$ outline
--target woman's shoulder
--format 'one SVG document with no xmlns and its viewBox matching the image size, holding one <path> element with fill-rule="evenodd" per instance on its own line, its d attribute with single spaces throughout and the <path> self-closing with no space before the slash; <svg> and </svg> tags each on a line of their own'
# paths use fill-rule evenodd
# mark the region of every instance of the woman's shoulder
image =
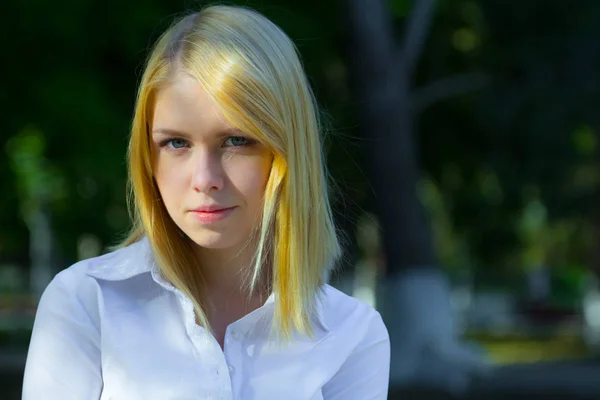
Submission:
<svg viewBox="0 0 600 400">
<path fill-rule="evenodd" d="M 320 306 L 321 318 L 330 331 L 339 331 L 348 330 L 357 333 L 364 329 L 373 329 L 387 335 L 387 330 L 384 325 L 380 314 L 375 308 L 327 284 L 323 288 Z"/>
<path fill-rule="evenodd" d="M 102 279 L 109 280 L 121 280 L 141 272 L 142 268 L 148 268 L 147 263 L 140 263 L 140 247 L 143 247 L 143 243 L 135 243 L 129 246 L 121 248 L 99 256 L 82 260 L 75 263 L 57 273 L 45 289 L 40 302 L 67 301 L 74 301 L 87 308 L 94 308 L 98 298 L 98 280 Z"/>
</svg>

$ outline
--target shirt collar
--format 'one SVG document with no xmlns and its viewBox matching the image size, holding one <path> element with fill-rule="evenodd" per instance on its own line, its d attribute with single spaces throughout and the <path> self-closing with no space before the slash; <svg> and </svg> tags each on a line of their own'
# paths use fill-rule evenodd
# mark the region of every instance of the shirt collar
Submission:
<svg viewBox="0 0 600 400">
<path fill-rule="evenodd" d="M 150 244 L 145 235 L 142 239 L 128 246 L 102 256 L 91 259 L 86 274 L 97 279 L 109 281 L 122 281 L 146 273 L 151 273 L 153 280 L 158 284 L 164 287 L 173 287 L 169 283 L 164 281 L 161 276 L 156 265 Z M 324 307 L 323 303 L 326 297 L 326 284 L 318 294 L 316 304 L 317 321 L 326 332 L 329 330 L 325 322 L 324 313 Z M 277 294 L 273 292 L 265 302 L 265 306 L 275 302 Z"/>
<path fill-rule="evenodd" d="M 86 273 L 91 276 L 98 279 L 110 281 L 118 281 L 125 280 L 144 273 L 150 272 L 157 269 L 147 236 L 128 246 L 107 254 L 91 259 Z"/>
</svg>

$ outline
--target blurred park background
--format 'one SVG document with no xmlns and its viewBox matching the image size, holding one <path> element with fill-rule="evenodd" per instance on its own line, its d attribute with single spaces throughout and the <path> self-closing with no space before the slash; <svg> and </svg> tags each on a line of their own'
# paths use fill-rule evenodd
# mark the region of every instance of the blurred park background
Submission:
<svg viewBox="0 0 600 400">
<path fill-rule="evenodd" d="M 379 308 L 390 328 L 394 360 L 390 398 L 578 398 L 600 398 L 600 284 L 600 2 L 596 0 L 553 1 L 549 0 L 251 0 L 226 2 L 254 7 L 280 25 L 296 42 L 328 124 L 327 149 L 335 213 L 346 240 L 347 257 L 330 279 L 333 285 Z M 151 44 L 179 13 L 207 2 L 178 0 L 58 0 L 14 0 L 0 4 L 6 34 L 0 37 L 4 57 L 0 101 L 3 123 L 0 144 L 0 399 L 19 399 L 24 361 L 38 296 L 55 273 L 79 260 L 98 255 L 117 242 L 127 229 L 125 149 L 138 81 Z"/>
</svg>

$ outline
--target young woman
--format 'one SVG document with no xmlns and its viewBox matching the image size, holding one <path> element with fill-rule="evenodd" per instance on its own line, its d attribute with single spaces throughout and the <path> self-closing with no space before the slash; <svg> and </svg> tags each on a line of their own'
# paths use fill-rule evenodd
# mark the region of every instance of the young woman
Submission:
<svg viewBox="0 0 600 400">
<path fill-rule="evenodd" d="M 24 400 L 55 399 L 181 400 L 185 399 L 362 400 L 387 398 L 390 349 L 387 331 L 378 312 L 324 283 L 324 277 L 340 253 L 331 213 L 315 102 L 293 43 L 276 25 L 252 9 L 213 5 L 179 20 L 161 36 L 151 53 L 139 88 L 128 153 L 134 227 L 128 239 L 114 252 L 75 264 L 58 274 L 45 290 L 38 309 L 25 370 L 23 396 Z"/>
</svg>

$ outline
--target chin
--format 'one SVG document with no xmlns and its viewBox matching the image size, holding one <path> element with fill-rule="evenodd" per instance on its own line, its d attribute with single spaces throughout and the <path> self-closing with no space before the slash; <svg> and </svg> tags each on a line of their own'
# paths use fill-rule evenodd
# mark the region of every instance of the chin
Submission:
<svg viewBox="0 0 600 400">
<path fill-rule="evenodd" d="M 234 247 L 239 241 L 231 240 L 235 238 L 227 237 L 219 233 L 196 233 L 187 234 L 190 239 L 198 246 L 207 249 L 222 250 Z"/>
</svg>

